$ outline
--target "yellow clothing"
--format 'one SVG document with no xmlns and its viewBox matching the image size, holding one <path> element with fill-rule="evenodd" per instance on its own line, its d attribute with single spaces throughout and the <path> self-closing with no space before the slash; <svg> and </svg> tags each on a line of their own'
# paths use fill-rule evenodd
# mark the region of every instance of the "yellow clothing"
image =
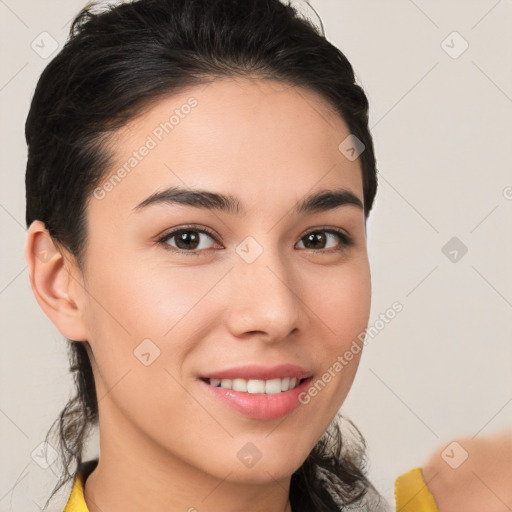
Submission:
<svg viewBox="0 0 512 512">
<path fill-rule="evenodd" d="M 437 505 L 433 496 L 430 492 L 423 478 L 421 468 L 415 468 L 398 477 L 395 482 L 395 490 L 396 512 L 439 512 Z"/>
<path fill-rule="evenodd" d="M 87 478 L 97 466 L 98 459 L 94 459 L 85 462 L 80 466 L 78 474 L 73 484 L 72 490 L 65 508 L 63 512 L 89 512 L 89 511 L 84 498 L 84 484 Z"/>
<path fill-rule="evenodd" d="M 427 487 L 420 468 L 415 468 L 397 478 L 395 482 L 395 490 L 396 512 L 439 512 L 434 499 Z M 65 508 L 63 512 L 89 512 L 84 497 L 84 483 L 89 475 L 96 467 L 98 459 L 94 459 L 83 463 L 73 485 L 71 493 Z"/>
</svg>

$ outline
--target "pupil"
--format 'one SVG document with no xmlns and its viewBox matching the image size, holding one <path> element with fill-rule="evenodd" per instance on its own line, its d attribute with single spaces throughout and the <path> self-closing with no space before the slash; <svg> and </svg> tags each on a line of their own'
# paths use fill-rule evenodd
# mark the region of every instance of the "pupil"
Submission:
<svg viewBox="0 0 512 512">
<path fill-rule="evenodd" d="M 312 233 L 306 238 L 308 238 L 308 242 L 309 242 L 313 241 L 313 248 L 314 248 L 319 245 L 317 244 L 316 243 L 315 245 L 314 240 L 315 238 L 320 239 L 321 244 L 322 242 L 325 243 L 325 235 L 324 235 L 320 233 Z"/>
<path fill-rule="evenodd" d="M 194 249 L 197 247 L 198 237 L 196 233 L 192 232 L 183 232 L 182 234 L 178 236 L 177 241 L 177 245 L 181 248 L 190 249 Z M 185 247 L 180 247 L 181 242 L 185 244 Z M 191 242 L 196 242 L 194 243 L 196 244 L 192 243 L 193 247 L 189 247 Z M 194 233 L 194 234 L 191 235 L 191 233 Z"/>
</svg>

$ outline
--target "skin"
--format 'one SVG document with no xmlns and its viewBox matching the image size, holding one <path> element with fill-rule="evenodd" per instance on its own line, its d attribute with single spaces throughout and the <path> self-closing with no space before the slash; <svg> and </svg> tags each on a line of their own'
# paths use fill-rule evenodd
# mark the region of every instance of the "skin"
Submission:
<svg viewBox="0 0 512 512">
<path fill-rule="evenodd" d="M 450 467 L 441 456 L 446 447 L 447 443 L 430 455 L 422 470 L 426 482 L 437 503 L 440 512 L 479 512 L 483 510 L 487 512 L 507 512 L 512 510 L 512 430 L 508 429 L 492 436 L 487 436 L 475 438 L 462 438 L 457 441 L 468 454 L 467 459 L 461 464 L 454 468 Z"/>
<path fill-rule="evenodd" d="M 251 363 L 270 365 L 288 362 L 308 367 L 318 379 L 348 348 L 368 324 L 371 288 L 363 209 L 349 204 L 327 212 L 296 214 L 291 210 L 300 199 L 321 189 L 345 188 L 364 202 L 360 160 L 348 160 L 337 147 L 350 133 L 344 121 L 314 92 L 272 81 L 241 78 L 215 80 L 159 101 L 112 137 L 114 157 L 108 177 L 119 168 L 163 120 L 193 96 L 199 104 L 102 200 L 91 197 L 87 207 L 89 236 L 84 271 L 79 270 L 71 255 L 53 245 L 41 221 L 35 221 L 29 228 L 26 252 L 32 288 L 39 304 L 64 337 L 88 343 L 99 401 L 100 463 L 86 482 L 85 499 L 91 512 L 179 511 L 238 512 L 290 512 L 289 489 L 291 474 L 300 467 L 339 410 L 352 384 L 361 355 L 361 351 L 311 400 L 284 417 L 266 421 L 250 419 L 208 396 L 198 385 L 199 374 Z M 137 212 L 132 209 L 155 191 L 171 186 L 185 186 L 236 195 L 247 211 L 245 216 L 181 205 L 155 205 Z M 197 255 L 174 253 L 176 238 L 158 244 L 157 237 L 190 223 L 215 231 L 216 241 L 203 234 Z M 313 230 L 325 235 L 325 226 L 342 229 L 352 237 L 355 244 L 347 248 L 335 234 L 309 250 L 304 236 Z M 234 251 L 247 236 L 252 236 L 264 250 L 250 265 Z M 134 350 L 147 337 L 160 349 L 160 355 L 147 367 L 134 356 Z M 247 468 L 236 454 L 249 441 L 261 452 L 261 460 Z M 48 247 L 51 255 L 43 262 L 36 254 Z"/>
</svg>

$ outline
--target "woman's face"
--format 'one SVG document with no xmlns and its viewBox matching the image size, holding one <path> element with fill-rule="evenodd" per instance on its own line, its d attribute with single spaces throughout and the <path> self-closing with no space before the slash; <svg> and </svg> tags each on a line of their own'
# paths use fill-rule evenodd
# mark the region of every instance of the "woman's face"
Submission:
<svg viewBox="0 0 512 512">
<path fill-rule="evenodd" d="M 360 161 L 338 147 L 351 134 L 345 124 L 315 92 L 273 81 L 228 79 L 194 87 L 160 101 L 117 133 L 111 144 L 114 154 L 112 166 L 88 202 L 88 241 L 83 281 L 85 291 L 77 300 L 93 358 L 100 414 L 101 449 L 121 452 L 129 445 L 132 460 L 149 457 L 163 467 L 180 467 L 231 480 L 260 483 L 289 476 L 300 466 L 328 426 L 349 392 L 361 354 L 358 337 L 367 325 L 370 305 L 370 275 L 367 255 Z M 283 391 L 293 376 L 310 379 L 293 390 Z M 214 387 L 209 378 L 223 379 L 227 387 L 236 377 L 235 390 Z M 343 194 L 310 203 L 311 197 L 321 191 Z"/>
</svg>

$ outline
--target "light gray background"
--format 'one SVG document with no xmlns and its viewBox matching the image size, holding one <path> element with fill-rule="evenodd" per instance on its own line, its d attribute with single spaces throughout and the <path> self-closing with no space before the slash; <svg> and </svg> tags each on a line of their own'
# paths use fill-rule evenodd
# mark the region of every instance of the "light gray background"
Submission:
<svg viewBox="0 0 512 512">
<path fill-rule="evenodd" d="M 401 0 L 311 0 L 322 18 L 327 37 L 348 56 L 369 98 L 380 184 L 375 208 L 370 217 L 368 237 L 373 284 L 371 325 L 397 300 L 404 310 L 368 341 L 354 385 L 342 409 L 362 431 L 369 445 L 370 477 L 389 500 L 393 500 L 393 481 L 398 475 L 422 463 L 430 452 L 462 436 L 482 436 L 512 427 L 512 271 L 512 38 L 512 4 L 510 0 L 451 1 Z M 46 31 L 62 46 L 71 20 L 85 0 L 0 0 L 0 36 L 2 55 L 0 90 L 2 159 L 0 197 L 1 260 L 0 291 L 2 344 L 0 406 L 1 458 L 0 467 L 0 511 L 37 511 L 55 482 L 54 468 L 43 469 L 32 455 L 73 390 L 63 337 L 35 303 L 23 254 L 26 240 L 24 174 L 26 159 L 24 124 L 35 83 L 50 58 L 42 58 L 31 46 Z M 454 236 L 469 249 L 466 254 L 453 263 L 441 249 Z M 466 40 L 469 45 L 465 52 L 454 58 Z"/>
</svg>

